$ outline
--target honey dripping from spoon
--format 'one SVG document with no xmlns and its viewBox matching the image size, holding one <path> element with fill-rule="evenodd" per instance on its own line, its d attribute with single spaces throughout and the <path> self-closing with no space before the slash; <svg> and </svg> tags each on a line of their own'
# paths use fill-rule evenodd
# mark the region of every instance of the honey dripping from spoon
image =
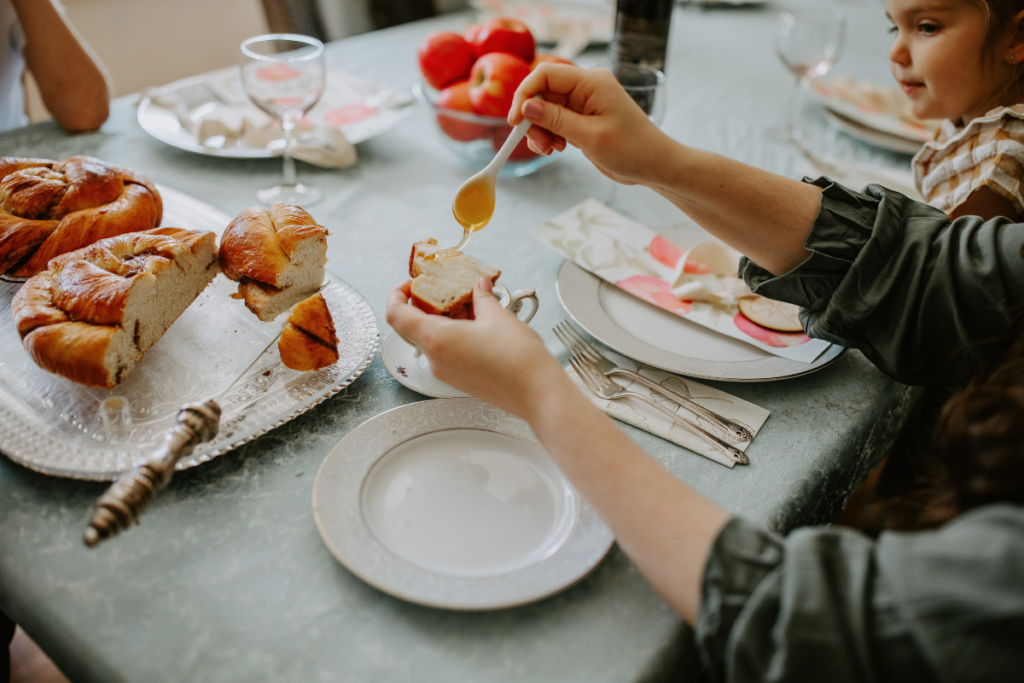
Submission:
<svg viewBox="0 0 1024 683">
<path fill-rule="evenodd" d="M 427 261 L 458 255 L 467 244 L 474 233 L 482 229 L 491 221 L 495 208 L 495 190 L 493 180 L 485 176 L 476 179 L 462 186 L 456 196 L 452 206 L 453 214 L 456 220 L 465 230 L 459 243 L 454 247 L 443 249 L 425 257 Z"/>
</svg>

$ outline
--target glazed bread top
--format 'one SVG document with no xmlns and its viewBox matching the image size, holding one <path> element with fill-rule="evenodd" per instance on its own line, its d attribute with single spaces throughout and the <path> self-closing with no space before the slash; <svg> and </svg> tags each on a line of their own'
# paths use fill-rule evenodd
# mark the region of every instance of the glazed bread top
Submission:
<svg viewBox="0 0 1024 683">
<path fill-rule="evenodd" d="M 326 259 L 326 239 L 329 232 L 300 207 L 278 203 L 266 210 L 256 207 L 245 210 L 234 219 L 225 231 L 221 241 L 220 252 L 221 269 L 228 278 L 238 281 L 247 278 L 281 289 L 292 285 L 308 268 L 322 268 Z"/>
<path fill-rule="evenodd" d="M 0 157 L 0 272 L 17 277 L 29 277 L 44 269 L 51 258 L 89 245 L 101 239 L 127 233 L 151 229 L 159 225 L 162 215 L 162 201 L 154 185 L 135 171 L 81 155 L 58 162 L 42 159 Z"/>
</svg>

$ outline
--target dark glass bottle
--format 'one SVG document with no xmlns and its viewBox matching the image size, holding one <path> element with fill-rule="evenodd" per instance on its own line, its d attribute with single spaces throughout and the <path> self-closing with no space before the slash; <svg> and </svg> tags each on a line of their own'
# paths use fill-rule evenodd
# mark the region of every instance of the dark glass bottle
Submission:
<svg viewBox="0 0 1024 683">
<path fill-rule="evenodd" d="M 618 0 L 617 5 L 615 30 L 610 52 L 613 72 L 621 65 L 642 65 L 664 71 L 666 55 L 669 37 L 670 23 L 674 0 Z"/>
</svg>

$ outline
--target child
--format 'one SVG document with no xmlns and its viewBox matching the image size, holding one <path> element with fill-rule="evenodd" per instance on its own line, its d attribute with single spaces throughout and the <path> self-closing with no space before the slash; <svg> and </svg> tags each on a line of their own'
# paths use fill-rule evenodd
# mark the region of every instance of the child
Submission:
<svg viewBox="0 0 1024 683">
<path fill-rule="evenodd" d="M 916 185 L 928 202 L 955 218 L 962 215 L 976 215 L 987 219 L 1002 215 L 1016 222 L 1024 216 L 1024 104 L 1024 0 L 948 0 L 939 4 L 925 0 L 887 0 L 886 7 L 896 38 L 889 54 L 893 75 L 910 98 L 913 115 L 921 119 L 945 119 L 934 141 L 926 144 L 913 160 Z"/>
</svg>

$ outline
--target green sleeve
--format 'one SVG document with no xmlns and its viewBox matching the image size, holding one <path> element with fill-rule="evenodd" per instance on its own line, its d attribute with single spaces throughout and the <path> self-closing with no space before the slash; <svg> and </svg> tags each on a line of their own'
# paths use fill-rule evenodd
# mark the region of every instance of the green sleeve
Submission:
<svg viewBox="0 0 1024 683">
<path fill-rule="evenodd" d="M 695 631 L 699 647 L 716 681 L 820 681 L 849 682 L 1013 680 L 1020 668 L 1019 643 L 1024 634 L 1024 510 L 1012 505 L 992 505 L 962 516 L 936 532 L 884 533 L 877 542 L 851 530 L 835 528 L 809 528 L 796 531 L 784 539 L 740 519 L 732 519 L 716 540 L 705 569 L 701 610 Z"/>
<path fill-rule="evenodd" d="M 943 212 L 876 185 L 870 185 L 860 194 L 823 178 L 813 182 L 823 188 L 819 213 L 804 246 L 812 255 L 791 272 L 777 277 L 747 259 L 741 263 L 741 273 L 755 293 L 801 306 L 801 320 L 808 335 L 860 350 L 883 372 L 906 384 L 948 384 L 961 380 L 984 358 L 985 348 L 963 349 L 1005 333 L 1024 297 L 1024 224 L 1014 224 L 1002 218 L 986 222 L 976 217 L 964 217 L 951 222 Z"/>
</svg>

